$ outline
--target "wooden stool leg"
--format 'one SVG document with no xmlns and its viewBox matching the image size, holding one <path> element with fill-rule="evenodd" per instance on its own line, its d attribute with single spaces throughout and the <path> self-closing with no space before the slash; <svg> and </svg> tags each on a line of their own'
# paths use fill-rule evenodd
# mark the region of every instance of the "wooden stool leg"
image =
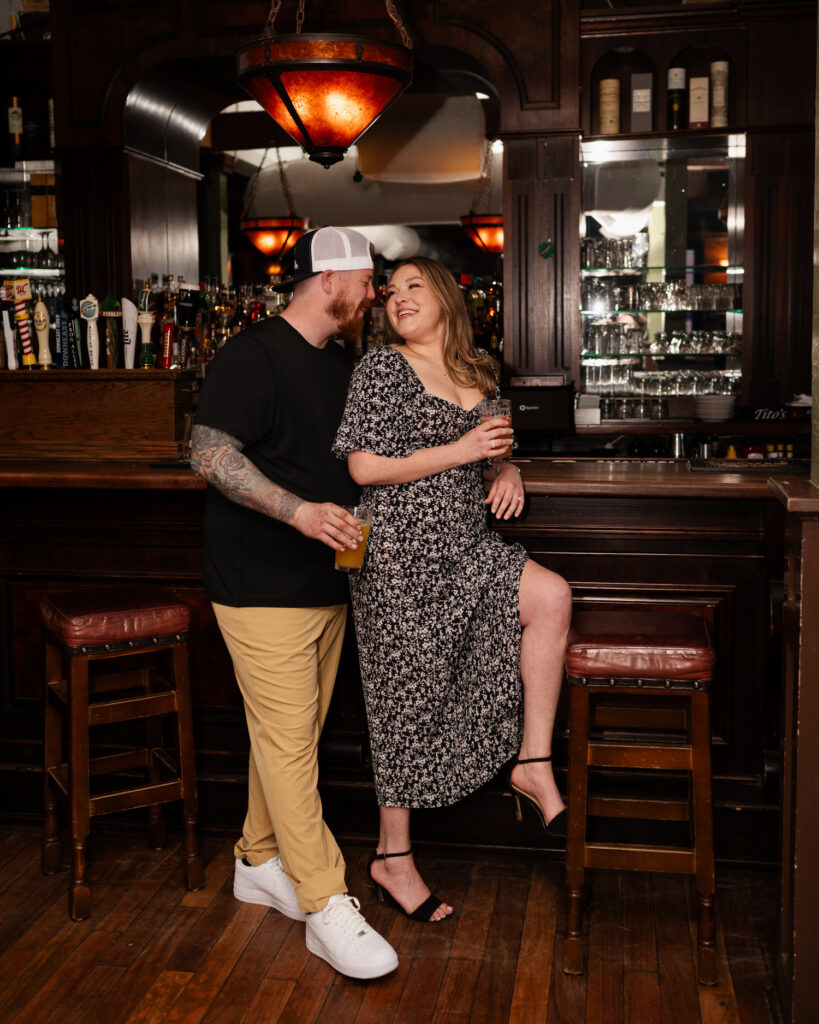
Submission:
<svg viewBox="0 0 819 1024">
<path fill-rule="evenodd" d="M 152 716 L 145 719 L 146 739 L 148 750 L 148 772 L 150 783 L 155 784 L 161 781 L 160 774 L 154 756 L 154 751 L 163 747 L 162 734 L 162 722 L 158 716 Z M 154 850 L 162 850 L 167 845 L 167 833 L 166 824 L 161 804 L 150 804 L 148 814 L 148 837 L 149 847 Z M 143 692 L 147 695 L 151 692 L 150 675 L 152 668 L 156 668 L 156 658 L 152 655 L 145 655 L 143 659 L 142 678 Z"/>
<path fill-rule="evenodd" d="M 174 686 L 176 690 L 177 703 L 178 754 L 182 787 L 182 794 L 185 835 L 185 875 L 186 885 L 189 890 L 201 889 L 205 884 L 203 863 L 199 855 L 197 834 L 198 804 L 196 784 L 196 771 L 188 664 L 187 643 L 181 643 L 173 649 Z"/>
<path fill-rule="evenodd" d="M 701 984 L 715 985 L 718 981 L 714 903 L 715 884 L 711 760 L 710 702 L 708 692 L 691 693 L 690 707 L 693 760 L 692 778 L 695 843 L 695 882 L 698 904 L 698 979 Z"/>
<path fill-rule="evenodd" d="M 566 880 L 568 898 L 563 970 L 569 974 L 581 974 L 583 970 L 583 891 L 585 867 L 585 848 L 588 784 L 588 749 L 590 710 L 589 692 L 581 686 L 572 686 L 570 694 L 570 728 L 568 774 L 568 812 L 566 862 Z"/>
<path fill-rule="evenodd" d="M 70 659 L 69 698 L 69 809 L 72 844 L 72 875 L 69 902 L 71 918 L 78 921 L 89 916 L 91 909 L 91 894 L 86 875 L 85 846 L 89 830 L 90 814 L 88 682 L 88 657 L 75 657 Z"/>
<path fill-rule="evenodd" d="M 61 864 L 61 853 L 57 817 L 57 802 L 50 773 L 50 769 L 59 765 L 61 757 L 61 738 L 62 716 L 51 697 L 49 691 L 49 684 L 61 681 L 62 661 L 60 652 L 50 641 L 46 641 L 46 654 L 44 708 L 44 816 L 42 850 L 42 871 L 47 874 L 53 874 L 59 871 Z"/>
</svg>

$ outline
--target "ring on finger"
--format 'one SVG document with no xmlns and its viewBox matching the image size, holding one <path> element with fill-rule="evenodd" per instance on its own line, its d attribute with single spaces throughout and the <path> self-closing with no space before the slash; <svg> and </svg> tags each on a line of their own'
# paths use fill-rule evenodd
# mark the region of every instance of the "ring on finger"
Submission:
<svg viewBox="0 0 819 1024">
<path fill-rule="evenodd" d="M 490 448 L 493 449 L 494 449 L 495 445 L 495 443 L 494 439 L 491 439 L 490 444 Z"/>
</svg>

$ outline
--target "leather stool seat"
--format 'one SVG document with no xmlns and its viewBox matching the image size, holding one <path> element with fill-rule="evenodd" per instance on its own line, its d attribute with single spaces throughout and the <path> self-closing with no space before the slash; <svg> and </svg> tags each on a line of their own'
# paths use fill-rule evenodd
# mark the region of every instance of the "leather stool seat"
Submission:
<svg viewBox="0 0 819 1024">
<path fill-rule="evenodd" d="M 698 616 L 686 613 L 674 614 L 664 610 L 619 607 L 612 609 L 589 609 L 578 612 L 574 617 L 567 647 L 566 666 L 569 676 L 599 678 L 690 681 L 710 678 L 715 659 L 705 622 Z"/>
<path fill-rule="evenodd" d="M 583 972 L 583 882 L 587 867 L 688 873 L 694 875 L 698 902 L 698 978 L 705 985 L 717 982 L 714 909 L 714 867 L 711 780 L 710 689 L 715 659 L 707 624 L 696 612 L 654 605 L 600 606 L 576 611 L 568 640 L 565 665 L 570 686 L 569 777 L 566 876 L 569 898 L 563 968 L 568 974 Z M 655 845 L 633 842 L 592 842 L 587 834 L 591 817 L 688 822 L 690 842 L 687 846 Z M 688 799 L 649 799 L 612 793 L 610 784 L 603 795 L 589 792 L 589 769 L 638 775 L 646 770 L 682 774 L 690 781 Z"/>
<path fill-rule="evenodd" d="M 40 612 L 46 631 L 66 650 L 105 648 L 107 644 L 116 647 L 140 644 L 187 633 L 190 623 L 190 607 L 164 590 L 157 588 L 135 588 L 129 585 L 103 589 L 91 588 L 49 595 L 41 599 Z"/>
<path fill-rule="evenodd" d="M 61 864 L 56 811 L 58 802 L 68 810 L 72 841 L 72 876 L 69 899 L 71 917 L 78 920 L 91 914 L 91 894 L 86 875 L 85 846 L 92 816 L 149 806 L 149 843 L 154 849 L 165 845 L 165 825 L 159 805 L 178 800 L 182 801 L 185 831 L 185 878 L 188 889 L 202 888 L 204 880 L 196 833 L 197 801 L 187 642 L 191 614 L 188 605 L 160 587 L 119 586 L 80 589 L 49 594 L 41 600 L 40 613 L 46 636 L 43 871 L 54 874 Z M 103 728 L 136 721 L 144 722 L 145 744 L 134 743 L 130 735 L 101 736 Z M 175 742 L 166 746 L 163 718 L 175 718 Z M 112 781 L 104 792 L 90 788 L 93 775 Z M 96 744 L 103 752 L 91 757 L 91 727 Z"/>
</svg>

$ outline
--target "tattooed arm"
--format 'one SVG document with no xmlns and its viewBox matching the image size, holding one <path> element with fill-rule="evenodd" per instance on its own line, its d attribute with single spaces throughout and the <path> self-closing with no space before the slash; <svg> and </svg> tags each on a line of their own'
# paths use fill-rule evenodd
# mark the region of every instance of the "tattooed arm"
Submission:
<svg viewBox="0 0 819 1024">
<path fill-rule="evenodd" d="M 356 520 L 341 507 L 332 503 L 320 503 L 308 502 L 272 482 L 242 453 L 243 444 L 228 433 L 202 425 L 194 425 L 191 436 L 191 468 L 230 500 L 292 526 L 306 536 L 319 540 L 335 550 L 356 547 L 362 537 Z"/>
</svg>

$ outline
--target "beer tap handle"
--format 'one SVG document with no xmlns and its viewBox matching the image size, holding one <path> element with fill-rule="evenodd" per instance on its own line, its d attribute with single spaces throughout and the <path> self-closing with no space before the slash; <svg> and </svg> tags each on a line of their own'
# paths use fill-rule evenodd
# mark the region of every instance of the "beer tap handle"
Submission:
<svg viewBox="0 0 819 1024">
<path fill-rule="evenodd" d="M 53 362 L 49 342 L 50 320 L 47 307 L 39 294 L 35 307 L 33 320 L 38 342 L 38 355 L 37 360 L 41 368 L 49 369 Z"/>
<path fill-rule="evenodd" d="M 86 322 L 87 327 L 86 340 L 89 357 L 89 365 L 92 370 L 99 369 L 99 336 L 96 322 L 99 316 L 99 303 L 95 296 L 89 293 L 80 304 L 80 315 Z"/>
<path fill-rule="evenodd" d="M 124 362 L 126 369 L 134 368 L 137 343 L 137 323 L 138 319 L 137 306 L 129 299 L 124 297 L 121 301 L 122 313 Z"/>
</svg>

